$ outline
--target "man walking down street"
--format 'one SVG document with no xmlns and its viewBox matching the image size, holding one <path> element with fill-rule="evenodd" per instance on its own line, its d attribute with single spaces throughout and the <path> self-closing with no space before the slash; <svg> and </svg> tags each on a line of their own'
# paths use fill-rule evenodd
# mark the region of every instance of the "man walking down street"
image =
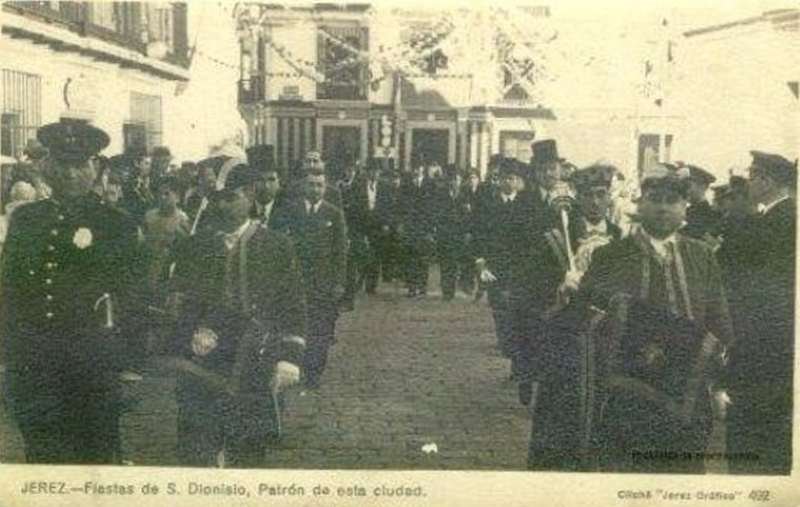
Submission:
<svg viewBox="0 0 800 507">
<path fill-rule="evenodd" d="M 308 389 L 316 389 L 320 387 L 321 378 L 327 362 L 329 348 L 335 341 L 335 327 L 339 314 L 338 305 L 344 290 L 347 256 L 347 234 L 344 216 L 341 210 L 323 199 L 326 189 L 326 175 L 321 169 L 309 169 L 304 181 L 304 198 L 293 204 L 278 229 L 288 232 L 295 243 L 302 270 L 308 315 L 308 342 L 303 362 L 305 385 Z"/>
</svg>

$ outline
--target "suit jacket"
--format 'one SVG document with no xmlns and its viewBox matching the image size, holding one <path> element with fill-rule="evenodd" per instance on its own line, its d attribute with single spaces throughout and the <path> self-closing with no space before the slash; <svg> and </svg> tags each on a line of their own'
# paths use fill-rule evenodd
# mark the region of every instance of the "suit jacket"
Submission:
<svg viewBox="0 0 800 507">
<path fill-rule="evenodd" d="M 351 238 L 362 240 L 366 237 L 374 237 L 379 227 L 376 210 L 377 206 L 377 192 L 378 182 L 376 182 L 376 201 L 375 206 L 371 211 L 369 208 L 369 202 L 368 189 L 369 181 L 364 175 L 357 175 L 349 185 L 341 185 L 340 190 L 342 195 L 343 207 L 343 211 L 345 215 L 348 231 Z"/>
<path fill-rule="evenodd" d="M 433 219 L 434 213 L 433 204 L 435 184 L 429 178 L 423 178 L 422 184 L 418 186 L 415 179 L 406 176 L 401 185 L 401 208 L 403 215 L 402 222 L 408 236 L 413 240 L 417 240 L 435 232 Z"/>
<path fill-rule="evenodd" d="M 306 210 L 305 201 L 296 202 L 284 216 L 283 222 L 277 227 L 287 233 L 294 240 L 303 274 L 303 282 L 308 303 L 330 305 L 336 303 L 336 288 L 344 286 L 347 260 L 347 234 L 344 215 L 340 209 L 323 200 L 317 213 L 308 214 Z"/>
<path fill-rule="evenodd" d="M 386 225 L 392 233 L 397 232 L 398 227 L 402 222 L 403 216 L 401 188 L 394 188 L 390 185 L 385 184 L 379 185 L 377 197 L 375 214 L 378 227 L 382 228 Z"/>
<path fill-rule="evenodd" d="M 471 206 L 470 197 L 466 192 L 465 188 L 459 188 L 456 194 L 452 195 L 449 187 L 442 187 L 437 193 L 436 197 L 433 201 L 434 205 L 436 234 L 437 240 L 442 248 L 450 249 L 462 247 L 465 235 L 471 231 Z"/>
<path fill-rule="evenodd" d="M 794 303 L 796 207 L 792 200 L 786 199 L 764 214 L 754 217 L 751 232 L 748 237 L 750 249 L 739 252 L 743 259 L 739 272 L 742 278 L 736 300 L 736 313 L 743 315 L 741 328 L 737 330 L 738 340 L 731 346 L 728 379 L 731 386 L 740 388 L 757 387 L 774 389 L 778 386 L 790 389 L 792 384 L 794 338 Z"/>
<path fill-rule="evenodd" d="M 121 340 L 117 331 L 123 320 L 125 309 L 130 306 L 133 282 L 143 273 L 135 226 L 125 215 L 104 205 L 96 195 L 92 194 L 69 206 L 53 200 L 38 201 L 16 209 L 12 218 L 2 257 L 2 293 L 3 355 L 8 368 L 8 395 L 21 404 L 35 406 L 44 399 L 60 407 L 95 389 L 109 390 L 115 374 L 122 367 Z M 114 329 L 106 329 L 106 294 L 111 298 Z M 42 410 L 52 409 L 56 415 L 59 409 L 47 404 Z"/>
<path fill-rule="evenodd" d="M 249 238 L 245 243 L 241 239 L 232 251 L 227 249 L 223 235 L 217 231 L 205 230 L 184 243 L 184 254 L 176 267 L 173 283 L 174 290 L 185 296 L 177 334 L 179 352 L 190 356 L 192 335 L 199 327 L 212 329 L 219 337 L 218 346 L 211 353 L 199 360 L 204 366 L 227 374 L 231 372 L 242 337 L 249 329 L 251 318 L 255 318 L 270 331 L 270 341 L 264 344 L 264 352 L 270 367 L 280 359 L 301 365 L 302 345 L 295 337 L 304 337 L 306 333 L 306 308 L 300 268 L 293 243 L 286 234 L 268 229 L 258 222 L 252 222 Z M 241 282 L 242 244 L 246 244 L 246 261 L 247 305 L 240 299 L 226 300 L 226 264 L 230 262 L 228 275 Z"/>
</svg>

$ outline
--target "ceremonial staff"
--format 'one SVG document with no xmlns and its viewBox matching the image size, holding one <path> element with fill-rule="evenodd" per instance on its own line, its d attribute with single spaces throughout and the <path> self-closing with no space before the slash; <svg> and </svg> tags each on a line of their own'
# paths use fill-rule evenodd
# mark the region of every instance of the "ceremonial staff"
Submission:
<svg viewBox="0 0 800 507">
<path fill-rule="evenodd" d="M 559 180 L 553 187 L 548 195 L 548 200 L 551 206 L 559 212 L 564 238 L 569 267 L 570 271 L 576 271 L 576 265 L 569 232 L 569 220 L 568 213 L 572 206 L 574 199 L 574 195 L 572 189 L 568 183 Z"/>
</svg>

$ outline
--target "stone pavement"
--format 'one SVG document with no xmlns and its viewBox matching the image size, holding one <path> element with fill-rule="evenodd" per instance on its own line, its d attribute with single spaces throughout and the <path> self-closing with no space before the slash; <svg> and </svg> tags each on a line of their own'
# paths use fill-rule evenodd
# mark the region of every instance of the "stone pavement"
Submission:
<svg viewBox="0 0 800 507">
<path fill-rule="evenodd" d="M 270 458 L 269 467 L 302 468 L 468 469 L 523 469 L 525 465 L 529 424 L 525 409 L 516 402 L 516 387 L 508 381 L 508 362 L 495 354 L 493 328 L 486 300 L 478 304 L 464 296 L 446 304 L 435 291 L 424 300 L 408 300 L 403 291 L 384 284 L 373 298 L 360 295 L 355 312 L 344 313 L 338 322 L 337 335 L 320 391 L 302 393 L 298 387 L 289 393 L 284 421 L 285 437 Z M 173 375 L 163 369 L 147 371 L 143 381 L 128 387 L 128 396 L 139 401 L 121 422 L 124 458 L 137 465 L 177 465 L 174 453 L 176 417 Z M 0 462 L 19 462 L 24 460 L 19 436 L 0 407 Z M 421 446 L 435 442 L 438 453 L 425 454 Z"/>
<path fill-rule="evenodd" d="M 285 437 L 269 458 L 268 467 L 289 468 L 324 468 L 518 470 L 525 469 L 530 423 L 525 409 L 517 402 L 515 385 L 508 382 L 508 362 L 495 354 L 493 327 L 488 305 L 463 297 L 445 303 L 435 292 L 420 300 L 408 300 L 402 291 L 383 284 L 377 297 L 359 296 L 356 311 L 343 314 L 320 391 L 303 393 L 297 388 L 288 393 L 288 405 L 284 420 Z M 136 465 L 175 466 L 176 410 L 174 395 L 174 375 L 162 369 L 147 372 L 143 381 L 128 387 L 128 396 L 138 401 L 121 422 L 124 458 Z M 20 438 L 0 406 L 0 462 L 21 462 L 23 458 Z M 717 430 L 711 451 L 721 451 L 722 434 Z M 724 472 L 724 462 L 709 463 L 710 472 Z M 437 453 L 423 453 L 422 446 L 436 443 Z"/>
</svg>

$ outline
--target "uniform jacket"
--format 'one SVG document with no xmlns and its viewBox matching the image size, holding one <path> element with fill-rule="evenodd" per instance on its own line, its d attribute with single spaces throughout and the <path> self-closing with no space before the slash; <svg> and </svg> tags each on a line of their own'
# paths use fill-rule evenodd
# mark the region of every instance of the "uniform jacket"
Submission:
<svg viewBox="0 0 800 507">
<path fill-rule="evenodd" d="M 22 403 L 38 404 L 43 398 L 55 403 L 65 403 L 67 399 L 77 400 L 86 389 L 108 389 L 122 363 L 119 327 L 124 320 L 125 308 L 130 305 L 131 287 L 138 274 L 142 274 L 135 226 L 121 213 L 102 204 L 97 196 L 90 194 L 69 207 L 50 199 L 32 203 L 15 210 L 2 256 L 2 292 L 3 354 L 8 370 L 10 395 Z M 111 321 L 107 322 L 105 299 L 111 299 Z"/>
<path fill-rule="evenodd" d="M 734 300 L 736 313 L 746 316 L 741 323 L 743 328 L 737 329 L 737 341 L 730 347 L 729 382 L 732 386 L 745 388 L 758 386 L 774 389 L 779 385 L 791 388 L 793 364 L 794 336 L 794 303 L 796 206 L 792 200 L 786 199 L 764 214 L 754 218 L 749 238 L 750 248 L 737 252 L 742 261 L 739 272 L 740 284 L 737 296 Z"/>
</svg>

